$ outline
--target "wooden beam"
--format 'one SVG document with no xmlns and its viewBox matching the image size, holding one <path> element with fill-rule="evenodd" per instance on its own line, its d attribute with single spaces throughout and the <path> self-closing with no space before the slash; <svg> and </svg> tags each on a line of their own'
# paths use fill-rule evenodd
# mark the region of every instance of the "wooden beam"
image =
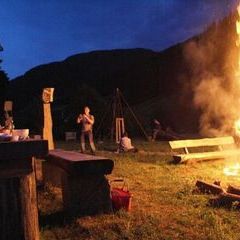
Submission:
<svg viewBox="0 0 240 240">
<path fill-rule="evenodd" d="M 227 189 L 227 192 L 230 193 L 240 195 L 240 188 L 239 188 L 229 185 Z"/>
<path fill-rule="evenodd" d="M 238 202 L 239 205 L 240 201 L 240 195 L 228 193 L 226 192 L 221 193 L 218 197 L 217 197 L 209 200 L 209 204 L 213 206 L 219 207 L 222 206 L 231 207 L 233 203 L 234 202 Z"/>
</svg>

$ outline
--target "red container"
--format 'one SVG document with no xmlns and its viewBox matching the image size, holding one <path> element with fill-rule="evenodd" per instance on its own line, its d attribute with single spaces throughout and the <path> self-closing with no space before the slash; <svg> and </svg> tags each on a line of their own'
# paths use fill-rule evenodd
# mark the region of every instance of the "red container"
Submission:
<svg viewBox="0 0 240 240">
<path fill-rule="evenodd" d="M 124 180 L 120 179 L 116 180 L 111 181 L 111 183 L 114 182 L 123 182 L 123 186 L 121 188 L 115 187 L 111 187 L 111 194 L 113 210 L 118 211 L 116 210 L 125 209 L 126 211 L 130 211 L 131 207 L 132 194 L 129 192 L 128 188 L 125 183 Z"/>
</svg>

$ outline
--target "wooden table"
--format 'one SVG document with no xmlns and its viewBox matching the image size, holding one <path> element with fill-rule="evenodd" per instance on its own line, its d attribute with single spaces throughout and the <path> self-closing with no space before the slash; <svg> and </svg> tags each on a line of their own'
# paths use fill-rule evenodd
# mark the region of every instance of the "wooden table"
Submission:
<svg viewBox="0 0 240 240">
<path fill-rule="evenodd" d="M 10 142 L 0 142 L 0 239 L 3 240 L 13 239 L 28 240 L 39 240 L 39 235 L 38 214 L 36 192 L 36 186 L 34 166 L 34 157 L 45 157 L 48 153 L 48 142 L 45 140 L 24 140 L 26 141 Z"/>
</svg>

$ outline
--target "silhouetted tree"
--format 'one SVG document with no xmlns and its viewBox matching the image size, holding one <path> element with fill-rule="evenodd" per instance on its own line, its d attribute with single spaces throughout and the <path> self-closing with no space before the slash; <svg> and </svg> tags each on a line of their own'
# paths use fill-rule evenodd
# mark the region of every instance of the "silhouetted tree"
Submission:
<svg viewBox="0 0 240 240">
<path fill-rule="evenodd" d="M 1 69 L 1 65 L 0 67 L 0 122 L 2 122 L 3 118 L 3 106 L 4 102 L 6 99 L 6 94 L 8 85 L 8 81 L 9 79 L 6 73 Z M 0 51 L 3 51 L 3 48 L 0 43 Z M 0 63 L 2 63 L 2 59 L 0 59 Z"/>
</svg>

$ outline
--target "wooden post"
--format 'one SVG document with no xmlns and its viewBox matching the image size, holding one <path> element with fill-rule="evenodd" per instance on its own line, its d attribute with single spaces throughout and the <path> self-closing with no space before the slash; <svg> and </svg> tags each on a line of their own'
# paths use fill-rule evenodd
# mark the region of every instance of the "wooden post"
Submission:
<svg viewBox="0 0 240 240">
<path fill-rule="evenodd" d="M 48 140 L 48 144 L 49 150 L 55 149 L 54 148 L 53 138 L 52 129 L 52 122 L 51 107 L 50 102 L 54 101 L 53 100 L 53 96 L 54 88 L 44 88 L 43 91 L 42 97 L 43 103 L 44 119 L 43 138 L 43 139 Z"/>
<path fill-rule="evenodd" d="M 26 169 L 22 171 L 12 171 L 4 170 L 8 172 L 8 176 L 1 175 L 5 177 L 0 179 L 0 221 L 0 239 L 3 240 L 14 239 L 35 240 L 39 240 L 39 227 L 38 218 L 37 199 L 36 190 L 35 173 L 32 168 L 30 169 Z M 33 163 L 33 158 L 27 160 Z"/>
<path fill-rule="evenodd" d="M 21 204 L 22 216 L 22 220 L 24 231 L 25 240 L 38 240 L 40 239 L 39 232 L 38 211 L 37 205 L 37 201 L 36 184 L 35 171 L 32 171 L 31 173 L 20 178 L 20 184 Z M 34 158 L 32 158 L 32 169 L 34 169 L 33 166 L 34 162 Z"/>
<path fill-rule="evenodd" d="M 124 118 L 116 118 L 116 143 L 119 143 L 123 133 L 125 132 L 125 129 Z"/>
</svg>

